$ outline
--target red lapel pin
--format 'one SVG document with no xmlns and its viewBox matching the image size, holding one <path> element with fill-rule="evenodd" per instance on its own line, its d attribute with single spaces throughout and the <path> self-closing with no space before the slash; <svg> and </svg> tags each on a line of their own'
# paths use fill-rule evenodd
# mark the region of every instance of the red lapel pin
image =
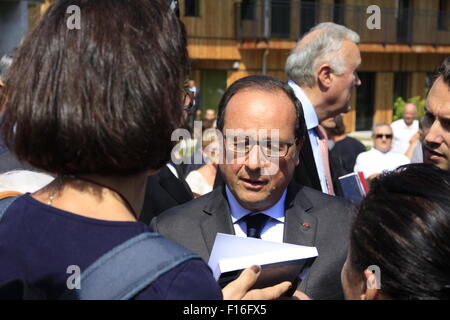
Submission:
<svg viewBox="0 0 450 320">
<path fill-rule="evenodd" d="M 302 226 L 306 228 L 309 228 L 310 226 L 310 224 L 308 223 L 302 223 Z"/>
</svg>

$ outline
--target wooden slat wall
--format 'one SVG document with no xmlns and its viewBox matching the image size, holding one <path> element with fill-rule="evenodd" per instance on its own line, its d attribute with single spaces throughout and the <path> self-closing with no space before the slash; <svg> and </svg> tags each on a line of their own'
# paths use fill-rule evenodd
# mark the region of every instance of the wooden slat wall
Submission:
<svg viewBox="0 0 450 320">
<path fill-rule="evenodd" d="M 390 123 L 392 120 L 393 111 L 392 107 L 393 101 L 393 88 L 394 78 L 392 72 L 379 72 L 376 74 L 375 87 L 375 112 L 373 121 L 374 123 L 381 122 L 385 122 Z"/>
<path fill-rule="evenodd" d="M 199 0 L 200 13 L 200 17 L 188 17 L 184 16 L 185 6 L 184 8 L 185 0 L 180 0 L 180 17 L 185 24 L 188 31 L 188 35 L 191 37 L 205 37 L 228 38 L 235 38 L 235 0 L 219 0 L 221 1 L 213 0 Z"/>
</svg>

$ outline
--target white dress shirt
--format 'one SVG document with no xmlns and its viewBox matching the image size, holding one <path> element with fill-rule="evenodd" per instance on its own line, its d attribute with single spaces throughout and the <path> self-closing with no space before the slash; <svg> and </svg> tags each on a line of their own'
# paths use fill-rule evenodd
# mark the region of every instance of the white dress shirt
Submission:
<svg viewBox="0 0 450 320">
<path fill-rule="evenodd" d="M 314 129 L 319 125 L 318 117 L 312 104 L 301 88 L 297 84 L 291 80 L 289 80 L 288 83 L 293 89 L 296 96 L 300 101 L 302 105 L 305 120 L 308 134 L 310 141 L 313 153 L 313 155 L 319 178 L 321 184 L 322 192 L 329 194 L 326 181 L 324 166 L 320 152 L 319 141 L 319 137 Z"/>
<path fill-rule="evenodd" d="M 284 215 L 285 201 L 287 190 L 285 190 L 279 201 L 273 206 L 261 212 L 270 217 L 272 217 L 266 223 L 261 232 L 261 239 L 263 240 L 277 242 L 283 242 L 284 223 L 285 219 Z M 227 186 L 226 187 L 226 193 L 231 212 L 231 216 L 236 236 L 247 237 L 246 224 L 243 217 L 249 214 L 253 213 L 241 206 Z"/>
<path fill-rule="evenodd" d="M 392 151 L 404 154 L 410 146 L 409 142 L 412 137 L 417 133 L 419 129 L 419 125 L 418 120 L 414 120 L 410 126 L 407 126 L 403 119 L 398 119 L 400 120 L 394 121 L 391 125 L 393 132 L 393 136 Z"/>
<path fill-rule="evenodd" d="M 411 163 L 410 162 L 409 158 L 402 154 L 391 151 L 384 153 L 374 148 L 370 150 L 362 153 L 360 153 L 357 157 L 354 169 L 355 172 L 361 171 L 366 179 L 373 174 L 377 173 L 381 173 L 384 171 L 389 171 L 393 170 L 402 165 Z"/>
</svg>

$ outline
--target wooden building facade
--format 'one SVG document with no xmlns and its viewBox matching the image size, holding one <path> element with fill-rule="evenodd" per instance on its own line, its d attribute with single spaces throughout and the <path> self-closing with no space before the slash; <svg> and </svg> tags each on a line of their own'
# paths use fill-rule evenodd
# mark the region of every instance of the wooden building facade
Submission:
<svg viewBox="0 0 450 320">
<path fill-rule="evenodd" d="M 284 70 L 286 59 L 300 37 L 315 25 L 321 22 L 332 21 L 346 26 L 357 32 L 361 37 L 361 46 L 362 64 L 357 72 L 363 84 L 354 91 L 352 109 L 345 117 L 347 132 L 370 130 L 373 124 L 380 121 L 391 122 L 394 99 L 399 96 L 405 99 L 415 96 L 424 97 L 428 78 L 435 68 L 446 56 L 450 55 L 450 0 L 247 0 L 178 0 L 180 16 L 186 27 L 188 35 L 189 53 L 192 60 L 192 71 L 191 78 L 195 79 L 202 94 L 203 108 L 217 108 L 218 102 L 226 88 L 237 79 L 252 74 L 268 74 L 283 80 L 288 80 Z M 372 14 L 367 12 L 367 8 L 373 4 L 380 8 L 381 28 L 370 30 L 367 26 L 367 20 Z M 40 10 L 44 12 L 52 0 L 45 0 Z"/>
<path fill-rule="evenodd" d="M 189 51 L 193 64 L 192 76 L 200 86 L 203 93 L 204 108 L 215 108 L 225 88 L 238 79 L 247 75 L 261 73 L 272 75 L 283 80 L 287 80 L 284 70 L 286 60 L 297 40 L 313 26 L 321 22 L 332 21 L 346 26 L 357 32 L 361 38 L 361 46 L 362 64 L 358 71 L 362 83 L 353 96 L 352 109 L 345 117 L 347 131 L 370 130 L 374 122 L 384 121 L 391 122 L 394 99 L 399 96 L 405 99 L 414 96 L 424 97 L 428 78 L 435 68 L 450 52 L 450 0 L 323 0 L 317 1 L 295 0 L 180 0 L 180 16 L 187 28 L 189 40 Z M 366 12 L 369 5 L 376 5 L 380 8 L 381 28 L 370 30 L 367 26 L 367 20 L 372 14 Z"/>
</svg>

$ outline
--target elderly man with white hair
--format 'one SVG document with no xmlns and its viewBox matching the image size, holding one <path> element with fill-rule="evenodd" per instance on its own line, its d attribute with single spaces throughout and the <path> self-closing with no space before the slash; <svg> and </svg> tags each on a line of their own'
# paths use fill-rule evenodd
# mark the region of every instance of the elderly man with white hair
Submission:
<svg viewBox="0 0 450 320">
<path fill-rule="evenodd" d="M 300 40 L 295 48 L 287 59 L 285 70 L 290 79 L 289 84 L 294 90 L 297 97 L 302 103 L 309 139 L 305 140 L 301 155 L 301 162 L 295 173 L 295 179 L 300 183 L 329 194 L 335 194 L 329 162 L 326 133 L 319 123 L 326 119 L 349 111 L 352 92 L 355 87 L 362 84 L 357 75 L 356 70 L 362 62 L 358 46 L 360 39 L 359 35 L 346 27 L 329 22 L 325 22 L 316 26 Z"/>
</svg>

